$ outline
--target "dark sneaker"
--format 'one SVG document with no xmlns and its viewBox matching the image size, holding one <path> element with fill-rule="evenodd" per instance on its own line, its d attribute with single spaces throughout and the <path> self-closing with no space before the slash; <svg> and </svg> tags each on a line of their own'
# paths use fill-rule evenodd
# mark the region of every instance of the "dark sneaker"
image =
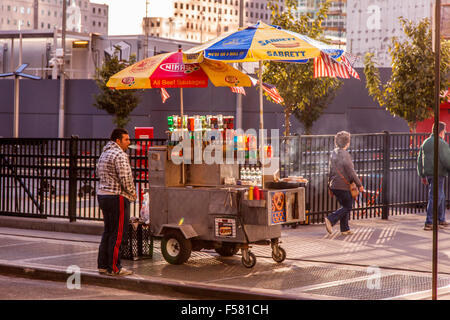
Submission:
<svg viewBox="0 0 450 320">
<path fill-rule="evenodd" d="M 449 225 L 449 223 L 445 221 L 441 222 L 439 222 L 439 226 L 444 227 L 448 227 Z"/>
<path fill-rule="evenodd" d="M 98 269 L 98 273 L 101 274 L 107 274 L 108 272 L 108 270 L 107 269 L 99 268 Z"/>
<path fill-rule="evenodd" d="M 332 225 L 329 219 L 327 218 L 325 218 L 325 223 L 327 232 L 330 234 L 332 234 L 333 230 L 332 229 Z"/>
<path fill-rule="evenodd" d="M 424 229 L 425 230 L 429 231 L 427 230 L 433 230 L 433 225 L 431 224 L 425 224 Z"/>
<path fill-rule="evenodd" d="M 122 268 L 119 272 L 108 272 L 107 274 L 111 276 L 125 276 L 132 275 L 133 273 L 133 271 L 125 269 L 126 268 Z"/>
</svg>

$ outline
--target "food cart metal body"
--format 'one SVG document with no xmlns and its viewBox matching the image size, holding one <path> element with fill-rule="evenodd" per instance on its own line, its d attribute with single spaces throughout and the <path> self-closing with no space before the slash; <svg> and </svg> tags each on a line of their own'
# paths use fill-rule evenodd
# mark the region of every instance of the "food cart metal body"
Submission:
<svg viewBox="0 0 450 320">
<path fill-rule="evenodd" d="M 279 246 L 282 224 L 305 220 L 304 193 L 305 189 L 301 187 L 273 190 L 264 190 L 264 200 L 246 200 L 245 195 L 249 186 L 233 185 L 224 185 L 225 178 L 239 178 L 239 164 L 198 164 L 186 165 L 186 185 L 181 184 L 181 165 L 172 164 L 167 147 L 151 147 L 149 151 L 149 189 L 151 233 L 156 236 L 162 237 L 161 248 L 163 256 L 170 264 L 183 264 L 189 257 L 191 252 L 203 249 L 215 249 L 221 256 L 231 256 L 242 250 L 242 263 L 247 267 L 253 267 L 257 261 L 250 249 L 252 244 L 264 244 L 272 246 L 272 256 L 275 261 L 282 262 L 286 256 L 284 249 Z M 284 210 L 277 211 L 276 195 L 284 199 Z"/>
</svg>

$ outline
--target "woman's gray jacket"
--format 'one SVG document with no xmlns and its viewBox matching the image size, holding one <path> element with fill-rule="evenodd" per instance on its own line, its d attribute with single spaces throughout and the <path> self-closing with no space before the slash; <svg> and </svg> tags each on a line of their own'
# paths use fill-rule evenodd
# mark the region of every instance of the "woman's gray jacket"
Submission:
<svg viewBox="0 0 450 320">
<path fill-rule="evenodd" d="M 354 167 L 350 154 L 344 149 L 337 148 L 332 151 L 330 158 L 329 165 L 329 186 L 331 189 L 344 190 L 349 190 L 349 183 L 355 182 L 358 188 L 362 186 L 361 182 L 356 173 Z M 346 180 L 345 182 L 344 177 Z"/>
</svg>

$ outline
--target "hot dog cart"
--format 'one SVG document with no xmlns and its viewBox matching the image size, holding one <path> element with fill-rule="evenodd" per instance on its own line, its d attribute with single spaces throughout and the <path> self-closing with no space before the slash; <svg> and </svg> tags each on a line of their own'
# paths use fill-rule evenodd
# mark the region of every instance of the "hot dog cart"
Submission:
<svg viewBox="0 0 450 320">
<path fill-rule="evenodd" d="M 213 249 L 222 256 L 233 256 L 241 250 L 243 266 L 250 268 L 256 264 L 256 257 L 250 250 L 252 244 L 271 245 L 273 260 L 279 263 L 286 259 L 286 252 L 280 245 L 281 230 L 282 224 L 305 221 L 305 192 L 304 183 L 274 182 L 271 174 L 279 164 L 275 158 L 266 168 L 268 182 L 259 192 L 248 185 L 242 185 L 239 164 L 176 164 L 172 161 L 174 146 L 149 147 L 148 155 L 149 174 L 150 230 L 153 236 L 161 237 L 161 252 L 167 262 L 173 264 L 182 264 L 188 260 L 192 251 L 199 251 L 203 249 Z"/>
</svg>

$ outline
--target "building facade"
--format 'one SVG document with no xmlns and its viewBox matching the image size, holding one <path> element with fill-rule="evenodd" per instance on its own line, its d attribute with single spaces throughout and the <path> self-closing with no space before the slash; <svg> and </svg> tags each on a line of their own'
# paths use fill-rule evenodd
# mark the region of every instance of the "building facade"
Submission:
<svg viewBox="0 0 450 320">
<path fill-rule="evenodd" d="M 214 38 L 221 34 L 237 30 L 240 25 L 245 26 L 253 24 L 260 20 L 270 24 L 271 12 L 267 7 L 268 0 L 175 0 L 173 3 L 173 17 L 163 18 L 154 17 L 144 18 L 143 24 L 143 33 L 148 35 L 171 39 L 193 41 L 193 42 L 202 43 Z M 280 1 L 280 9 L 283 10 L 283 1 Z M 145 30 L 147 25 L 148 30 Z"/>
<path fill-rule="evenodd" d="M 55 29 L 61 29 L 62 23 L 62 14 L 63 0 L 2 0 L 0 6 L 0 30 L 32 30 L 49 31 Z M 75 32 L 88 33 L 92 32 L 103 34 L 108 34 L 108 6 L 103 4 L 96 4 L 92 3 L 88 0 L 67 0 L 67 30 Z"/>
<path fill-rule="evenodd" d="M 364 55 L 368 52 L 372 52 L 376 61 L 380 67 L 391 67 L 391 58 L 388 49 L 391 43 L 392 37 L 396 37 L 401 41 L 407 39 L 400 24 L 399 17 L 403 17 L 416 23 L 424 18 L 432 18 L 432 13 L 434 0 L 347 0 L 347 13 L 348 21 L 352 22 L 347 25 L 347 50 L 359 57 L 356 63 L 356 67 L 362 67 Z M 443 4 L 449 0 L 444 0 Z"/>
<path fill-rule="evenodd" d="M 331 0 L 330 7 L 328 11 L 327 16 L 322 25 L 324 28 L 324 33 L 325 37 L 329 39 L 331 44 L 336 45 L 345 49 L 346 41 L 347 8 L 347 0 Z M 325 0 L 298 0 L 297 19 L 300 15 L 304 15 L 308 13 L 312 14 L 314 18 L 319 9 L 321 4 Z"/>
</svg>

